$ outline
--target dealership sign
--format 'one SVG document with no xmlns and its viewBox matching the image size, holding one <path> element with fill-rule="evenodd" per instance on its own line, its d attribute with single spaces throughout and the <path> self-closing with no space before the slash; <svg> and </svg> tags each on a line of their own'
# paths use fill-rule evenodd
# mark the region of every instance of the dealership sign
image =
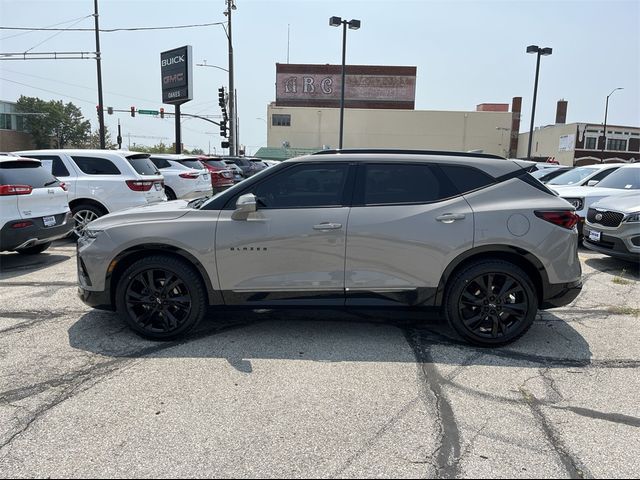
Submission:
<svg viewBox="0 0 640 480">
<path fill-rule="evenodd" d="M 416 67 L 406 66 L 381 66 L 347 65 L 345 79 L 345 106 L 356 108 L 374 108 L 415 109 Z M 341 65 L 283 64 L 276 64 L 276 106 L 339 107 L 342 88 Z"/>
<path fill-rule="evenodd" d="M 192 100 L 193 89 L 192 74 L 192 46 L 185 46 L 161 53 L 162 100 L 163 103 L 172 104 L 181 104 L 186 102 Z"/>
</svg>

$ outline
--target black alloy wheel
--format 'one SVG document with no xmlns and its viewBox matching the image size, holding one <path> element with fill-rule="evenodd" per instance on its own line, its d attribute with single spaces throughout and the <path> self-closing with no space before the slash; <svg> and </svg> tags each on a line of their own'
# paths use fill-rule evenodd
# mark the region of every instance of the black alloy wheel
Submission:
<svg viewBox="0 0 640 480">
<path fill-rule="evenodd" d="M 174 338 L 189 331 L 203 318 L 206 307 L 205 291 L 198 273 L 187 263 L 170 256 L 156 255 L 139 260 L 129 267 L 122 277 L 118 285 L 117 298 L 117 309 L 135 331 L 146 337 L 159 340 Z"/>
<path fill-rule="evenodd" d="M 501 261 L 487 261 L 474 264 L 460 273 L 453 279 L 445 304 L 447 317 L 452 327 L 466 340 L 479 346 L 497 346 L 509 343 L 520 337 L 531 327 L 537 311 L 537 300 L 534 288 L 526 273 L 515 265 Z"/>
</svg>

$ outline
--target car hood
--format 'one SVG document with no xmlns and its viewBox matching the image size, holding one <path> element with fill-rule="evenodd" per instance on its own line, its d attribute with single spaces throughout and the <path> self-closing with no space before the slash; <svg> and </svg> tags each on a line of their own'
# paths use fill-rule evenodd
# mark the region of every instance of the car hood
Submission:
<svg viewBox="0 0 640 480">
<path fill-rule="evenodd" d="M 161 202 L 128 209 L 108 214 L 97 219 L 91 223 L 89 228 L 102 230 L 111 227 L 125 224 L 172 220 L 180 217 L 193 210 L 188 206 L 188 202 L 184 200 L 177 200 L 168 202 Z"/>
<path fill-rule="evenodd" d="M 637 190 L 632 193 L 618 196 L 604 198 L 591 205 L 593 208 L 597 208 L 625 213 L 631 213 L 640 212 L 640 194 Z"/>
<path fill-rule="evenodd" d="M 547 184 L 547 187 L 556 192 L 559 196 L 565 198 L 572 197 L 592 197 L 597 196 L 601 197 L 608 196 L 618 196 L 628 194 L 628 190 L 610 188 L 579 186 L 551 186 Z"/>
</svg>

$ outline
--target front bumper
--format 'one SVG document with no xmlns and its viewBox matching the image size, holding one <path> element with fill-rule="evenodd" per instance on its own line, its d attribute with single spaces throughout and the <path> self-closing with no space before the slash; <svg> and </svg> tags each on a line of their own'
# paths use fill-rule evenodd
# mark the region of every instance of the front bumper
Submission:
<svg viewBox="0 0 640 480">
<path fill-rule="evenodd" d="M 540 309 L 547 309 L 565 306 L 571 303 L 579 294 L 582 288 L 582 280 L 563 284 L 549 284 L 545 290 L 545 297 L 541 303 Z"/>
<path fill-rule="evenodd" d="M 80 286 L 78 288 L 78 297 L 88 306 L 98 309 L 113 311 L 115 310 L 111 302 L 110 296 L 109 292 L 105 291 L 91 291 L 87 290 Z"/>
</svg>

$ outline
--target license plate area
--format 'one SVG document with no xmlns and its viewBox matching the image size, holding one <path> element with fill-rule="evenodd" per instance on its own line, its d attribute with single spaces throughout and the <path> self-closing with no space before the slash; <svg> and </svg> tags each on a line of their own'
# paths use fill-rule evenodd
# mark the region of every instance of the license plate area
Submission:
<svg viewBox="0 0 640 480">
<path fill-rule="evenodd" d="M 43 218 L 43 220 L 44 226 L 47 227 L 55 226 L 56 224 L 56 220 L 55 216 L 46 216 L 41 218 Z"/>
<path fill-rule="evenodd" d="M 160 183 L 156 183 L 154 184 L 156 191 L 158 191 L 162 190 L 162 184 Z"/>
<path fill-rule="evenodd" d="M 601 238 L 601 232 L 595 231 L 589 231 L 589 232 L 588 236 L 589 240 L 596 242 L 600 242 Z"/>
</svg>

